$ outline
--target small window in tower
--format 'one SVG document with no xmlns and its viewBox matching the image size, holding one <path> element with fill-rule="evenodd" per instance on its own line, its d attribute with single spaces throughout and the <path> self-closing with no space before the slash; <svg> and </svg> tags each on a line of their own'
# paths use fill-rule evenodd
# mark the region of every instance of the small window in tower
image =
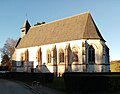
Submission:
<svg viewBox="0 0 120 94">
<path fill-rule="evenodd" d="M 22 32 L 26 31 L 24 30 L 20 31 Z"/>
</svg>

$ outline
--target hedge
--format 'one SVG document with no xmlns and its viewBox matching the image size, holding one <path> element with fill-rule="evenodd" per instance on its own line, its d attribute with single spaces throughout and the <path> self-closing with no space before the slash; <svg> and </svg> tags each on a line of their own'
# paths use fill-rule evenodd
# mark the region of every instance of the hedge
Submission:
<svg viewBox="0 0 120 94">
<path fill-rule="evenodd" d="M 54 77 L 54 74 L 52 73 L 35 73 L 21 72 L 9 72 L 5 73 L 1 73 L 1 78 L 6 79 L 16 80 L 21 81 L 31 82 L 36 81 L 43 83 L 45 83 L 52 82 Z"/>
<path fill-rule="evenodd" d="M 120 90 L 120 73 L 114 73 L 116 72 L 112 73 L 108 72 L 102 73 L 87 73 L 73 72 L 69 73 L 71 72 L 67 73 L 67 72 L 63 74 L 65 86 L 67 91 L 74 92 L 95 92 L 110 91 L 116 91 Z"/>
</svg>

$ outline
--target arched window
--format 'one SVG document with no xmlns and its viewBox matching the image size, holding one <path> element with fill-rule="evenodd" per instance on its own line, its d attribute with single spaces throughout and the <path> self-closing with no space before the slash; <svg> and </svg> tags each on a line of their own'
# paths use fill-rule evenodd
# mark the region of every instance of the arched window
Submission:
<svg viewBox="0 0 120 94">
<path fill-rule="evenodd" d="M 38 62 L 38 65 L 42 65 L 42 53 L 41 48 L 39 48 L 36 54 L 36 58 Z"/>
<path fill-rule="evenodd" d="M 61 47 L 59 50 L 59 61 L 60 63 L 64 63 L 64 51 Z"/>
<path fill-rule="evenodd" d="M 47 63 L 51 63 L 51 52 L 48 48 L 47 53 L 46 57 L 47 55 Z"/>
<path fill-rule="evenodd" d="M 95 51 L 92 45 L 89 47 L 88 57 L 88 61 L 90 64 L 94 64 L 95 62 Z"/>
<path fill-rule="evenodd" d="M 25 52 L 25 61 L 28 62 L 29 60 L 29 53 L 28 48 Z"/>
<path fill-rule="evenodd" d="M 72 61 L 74 62 L 78 62 L 78 51 L 76 47 L 75 46 L 72 50 Z"/>
</svg>

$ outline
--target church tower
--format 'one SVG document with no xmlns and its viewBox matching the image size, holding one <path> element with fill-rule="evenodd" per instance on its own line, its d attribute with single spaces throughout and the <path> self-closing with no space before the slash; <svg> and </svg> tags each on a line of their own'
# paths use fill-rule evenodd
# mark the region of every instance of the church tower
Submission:
<svg viewBox="0 0 120 94">
<path fill-rule="evenodd" d="M 21 29 L 21 38 L 23 38 L 27 33 L 31 26 L 30 25 L 28 21 L 29 20 L 26 20 L 23 25 Z"/>
</svg>

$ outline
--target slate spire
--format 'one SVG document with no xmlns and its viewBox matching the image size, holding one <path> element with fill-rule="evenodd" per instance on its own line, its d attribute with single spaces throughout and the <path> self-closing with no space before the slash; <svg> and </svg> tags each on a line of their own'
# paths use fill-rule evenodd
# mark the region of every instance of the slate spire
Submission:
<svg viewBox="0 0 120 94">
<path fill-rule="evenodd" d="M 21 29 L 21 38 L 25 36 L 30 28 L 31 27 L 28 21 L 29 20 L 26 20 L 23 25 Z"/>
</svg>

